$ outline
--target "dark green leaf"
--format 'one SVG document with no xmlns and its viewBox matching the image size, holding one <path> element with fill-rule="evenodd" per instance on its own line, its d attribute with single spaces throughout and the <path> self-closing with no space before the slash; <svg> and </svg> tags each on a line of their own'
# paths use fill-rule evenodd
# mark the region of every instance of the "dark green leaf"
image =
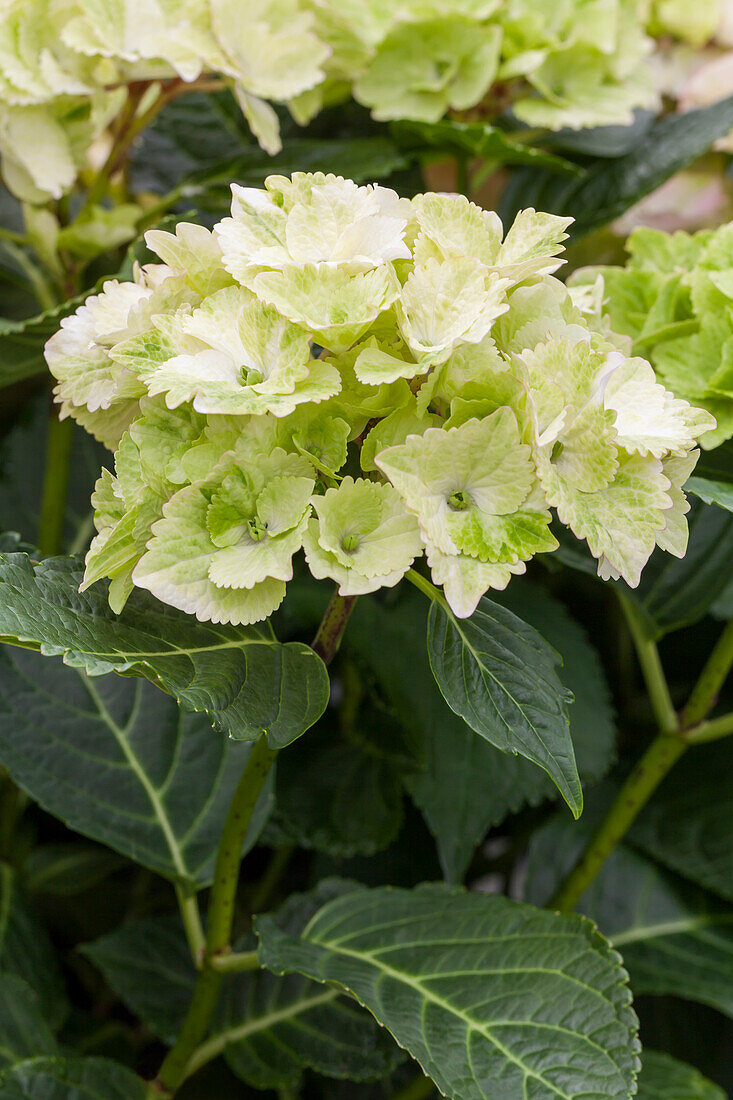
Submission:
<svg viewBox="0 0 733 1100">
<path fill-rule="evenodd" d="M 45 930 L 27 908 L 19 893 L 14 873 L 8 864 L 0 863 L 0 973 L 17 976 L 30 986 L 38 999 L 45 1020 L 49 1027 L 55 1030 L 59 1028 L 67 1016 L 68 1007 L 62 979 L 55 953 Z"/>
<path fill-rule="evenodd" d="M 653 111 L 636 110 L 632 124 L 603 126 L 577 130 L 565 129 L 542 135 L 542 141 L 547 147 L 591 157 L 616 158 L 634 150 L 646 136 L 655 119 Z"/>
<path fill-rule="evenodd" d="M 202 1063 L 223 1054 L 236 1074 L 259 1089 L 295 1086 L 306 1066 L 328 1076 L 360 1080 L 381 1079 L 404 1057 L 386 1032 L 379 1029 L 365 1012 L 335 989 L 327 989 L 297 974 L 281 980 L 264 971 L 226 976 L 221 1002 L 201 1059 Z M 171 916 L 127 924 L 81 949 L 101 970 L 109 984 L 125 1002 L 164 1041 L 171 1042 L 178 1034 L 197 979 L 178 917 Z M 289 902 L 290 920 L 300 920 L 319 906 L 312 900 L 297 896 Z M 252 948 L 252 942 L 237 944 L 239 950 Z"/>
<path fill-rule="evenodd" d="M 721 508 L 696 503 L 689 516 L 690 534 L 687 552 L 682 560 L 657 550 L 645 569 L 639 587 L 633 591 L 619 582 L 626 594 L 638 605 L 647 621 L 651 636 L 658 638 L 669 632 L 696 622 L 705 615 L 733 577 L 733 515 Z"/>
<path fill-rule="evenodd" d="M 195 200 L 208 211 L 228 211 L 231 201 L 229 185 L 232 181 L 243 184 L 261 187 L 266 177 L 274 173 L 288 175 L 296 171 L 335 173 L 359 182 L 385 178 L 409 165 L 409 160 L 388 138 L 378 137 L 319 140 L 303 138 L 290 140 L 280 154 L 269 156 L 256 146 L 243 149 L 235 155 L 190 173 L 175 189 L 176 197 L 182 200 Z"/>
<path fill-rule="evenodd" d="M 205 886 L 211 879 L 217 844 L 229 802 L 252 747 L 211 729 L 207 716 L 182 713 L 173 700 L 142 679 L 113 676 L 90 677 L 57 661 L 21 649 L 0 651 L 0 760 L 14 780 L 49 812 L 66 821 L 74 829 L 104 843 L 139 862 L 192 888 Z M 246 841 L 246 851 L 254 844 L 272 803 L 271 783 L 262 793 Z"/>
<path fill-rule="evenodd" d="M 476 737 L 461 719 L 447 708 L 432 676 L 423 643 L 428 607 L 423 597 L 410 589 L 401 594 L 399 605 L 388 608 L 371 598 L 358 601 L 344 638 L 343 649 L 375 678 L 413 745 L 414 766 L 403 775 L 406 785 L 436 838 L 444 873 L 451 882 L 462 879 L 478 842 L 510 813 L 558 794 L 547 774 L 522 757 L 503 754 L 482 738 Z M 570 708 L 570 727 L 581 777 L 586 781 L 600 778 L 612 763 L 615 733 L 608 691 L 597 656 L 578 627 L 560 605 L 550 600 L 536 585 L 526 584 L 518 577 L 501 599 L 541 632 L 562 654 L 564 664 L 558 672 L 565 686 L 574 691 L 577 700 Z"/>
<path fill-rule="evenodd" d="M 604 157 L 591 164 L 579 179 L 567 179 L 528 169 L 518 172 L 503 198 L 501 213 L 505 222 L 511 222 L 518 209 L 531 205 L 538 209 L 576 218 L 570 233 L 579 236 L 609 223 L 676 173 L 692 163 L 709 150 L 717 139 L 728 133 L 733 127 L 733 96 L 712 105 L 686 113 L 669 115 L 656 122 L 630 152 L 611 161 Z"/>
<path fill-rule="evenodd" d="M 563 917 L 504 899 L 433 885 L 412 890 L 347 888 L 301 925 L 299 937 L 291 923 L 270 915 L 257 918 L 261 963 L 276 973 L 298 972 L 349 991 L 403 1044 L 445 1094 L 467 1100 L 519 1100 L 530 1095 L 536 1100 L 627 1100 L 633 1090 L 637 1064 L 636 1022 L 620 961 L 590 923 L 576 916 Z"/>
<path fill-rule="evenodd" d="M 98 967 L 108 984 L 138 1018 L 145 1022 L 158 1037 L 170 1044 L 176 1039 L 191 1000 L 197 976 L 178 913 L 147 919 L 126 922 L 109 934 L 81 946 L 80 951 Z"/>
<path fill-rule="evenodd" d="M 726 1093 L 706 1078 L 696 1069 L 666 1054 L 645 1049 L 642 1054 L 642 1068 L 640 1073 L 637 1100 L 727 1100 Z"/>
<path fill-rule="evenodd" d="M 625 845 L 617 848 L 609 857 L 596 880 L 582 898 L 577 908 L 596 922 L 603 933 L 622 954 L 634 993 L 675 996 L 703 1003 L 733 1017 L 733 911 L 708 894 L 657 866 L 654 862 Z M 533 835 L 526 875 L 526 899 L 537 904 L 545 904 L 564 875 L 569 871 L 592 833 L 591 822 L 575 826 L 558 816 Z"/>
<path fill-rule="evenodd" d="M 0 634 L 7 641 L 41 649 L 46 655 L 63 655 L 66 664 L 86 669 L 92 676 L 115 670 L 145 676 L 176 697 L 185 710 L 206 711 L 217 726 L 239 739 L 253 740 L 266 732 L 271 747 L 281 747 L 298 737 L 320 717 L 329 699 L 329 680 L 324 664 L 309 647 L 299 643 L 278 644 L 268 623 L 245 627 L 201 623 L 137 590 L 119 617 L 108 608 L 104 584 L 79 594 L 83 568 L 77 559 L 53 558 L 36 565 L 23 555 L 0 556 Z"/>
<path fill-rule="evenodd" d="M 84 844 L 78 841 L 74 843 L 58 843 L 44 844 L 32 851 L 23 866 L 24 889 L 29 893 L 40 893 L 58 897 L 74 896 L 97 886 L 116 871 L 125 866 L 124 860 L 106 848 Z"/>
<path fill-rule="evenodd" d="M 428 650 L 431 667 L 439 687 L 448 704 L 475 731 L 504 752 L 519 753 L 540 766 L 550 775 L 577 818 L 582 808 L 582 791 L 570 735 L 567 708 L 572 697 L 559 680 L 556 669 L 561 660 L 537 632 L 508 610 L 484 597 L 470 619 L 457 619 L 443 603 L 434 600 L 428 616 Z"/>
<path fill-rule="evenodd" d="M 12 1067 L 0 1079 L 0 1100 L 146 1100 L 146 1087 L 143 1081 L 122 1065 L 106 1059 L 72 1057 L 67 1059 L 42 1057 L 27 1060 Z"/>
<path fill-rule="evenodd" d="M 427 146 L 445 153 L 456 153 L 495 161 L 501 164 L 522 164 L 545 168 L 568 175 L 580 175 L 582 170 L 564 158 L 522 142 L 521 131 L 512 136 L 495 126 L 480 122 L 464 122 L 445 119 L 434 123 L 402 120 L 391 124 L 391 131 L 398 145 L 414 153 L 419 153 Z"/>
<path fill-rule="evenodd" d="M 405 767 L 386 757 L 365 738 L 359 741 L 328 725 L 322 724 L 279 758 L 276 779 L 276 800 L 274 821 L 279 843 L 293 843 L 341 857 L 348 857 L 358 854 L 369 855 L 386 847 L 396 836 L 402 822 L 402 773 Z M 381 716 L 387 726 L 386 735 L 395 734 L 398 743 L 400 731 L 387 716 Z M 370 719 L 367 712 L 355 718 L 355 725 L 364 733 L 364 725 Z"/>
<path fill-rule="evenodd" d="M 633 826 L 630 837 L 633 842 L 669 867 L 702 886 L 733 902 L 733 752 L 729 741 L 723 740 L 709 745 L 698 746 L 671 772 Z"/>
<path fill-rule="evenodd" d="M 29 985 L 20 978 L 7 974 L 0 974 L 0 1070 L 30 1057 L 56 1054 L 58 1050 L 56 1040 L 46 1021 L 38 998 Z"/>
</svg>

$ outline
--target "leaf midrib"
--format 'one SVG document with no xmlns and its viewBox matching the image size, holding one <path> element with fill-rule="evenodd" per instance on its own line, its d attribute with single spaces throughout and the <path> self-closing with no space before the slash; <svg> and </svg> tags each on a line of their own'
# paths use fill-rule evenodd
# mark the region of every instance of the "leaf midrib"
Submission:
<svg viewBox="0 0 733 1100">
<path fill-rule="evenodd" d="M 610 936 L 609 941 L 614 947 L 641 942 L 651 939 L 694 931 L 701 928 L 733 924 L 733 912 L 724 914 L 706 914 L 674 921 L 660 922 L 654 925 L 642 926 L 630 929 L 616 936 Z"/>
<path fill-rule="evenodd" d="M 189 879 L 189 875 L 178 843 L 158 791 L 154 786 L 131 748 L 126 733 L 134 722 L 140 705 L 140 692 L 136 692 L 136 698 L 127 727 L 123 729 L 117 724 L 104 703 L 91 678 L 84 676 L 80 676 L 84 685 L 98 711 L 101 721 L 109 728 L 150 801 L 155 816 L 158 821 L 169 851 L 176 872 L 182 879 Z"/>
</svg>

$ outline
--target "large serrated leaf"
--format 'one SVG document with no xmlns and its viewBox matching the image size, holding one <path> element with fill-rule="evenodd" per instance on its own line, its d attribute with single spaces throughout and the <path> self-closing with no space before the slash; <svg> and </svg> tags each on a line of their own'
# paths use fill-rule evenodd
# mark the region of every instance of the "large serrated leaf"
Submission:
<svg viewBox="0 0 733 1100">
<path fill-rule="evenodd" d="M 446 1095 L 469 1100 L 573 1100 L 626 1100 L 633 1093 L 637 1064 L 636 1021 L 620 960 L 590 923 L 579 917 L 563 917 L 508 900 L 429 884 L 412 890 L 347 888 L 313 915 L 298 936 L 275 915 L 257 918 L 260 963 L 277 973 L 298 972 L 347 990 L 365 1005 L 412 1055 Z"/>
<path fill-rule="evenodd" d="M 726 1094 L 716 1085 L 703 1076 L 697 1069 L 674 1058 L 667 1054 L 644 1049 L 642 1056 L 642 1068 L 640 1073 L 637 1100 L 727 1100 Z"/>
<path fill-rule="evenodd" d="M 631 151 L 611 161 L 604 156 L 588 165 L 580 178 L 568 179 L 526 168 L 516 174 L 502 200 L 500 214 L 507 225 L 519 209 L 531 205 L 540 210 L 573 217 L 576 221 L 569 232 L 577 237 L 609 223 L 676 173 L 689 165 L 709 150 L 717 139 L 728 133 L 733 127 L 733 96 L 712 105 L 684 114 L 668 115 L 652 125 Z"/>
<path fill-rule="evenodd" d="M 733 1018 L 733 911 L 713 897 L 663 869 L 624 844 L 610 855 L 593 884 L 579 900 L 578 909 L 596 922 L 603 933 L 622 954 L 634 993 L 675 996 L 709 1005 Z M 525 899 L 536 904 L 545 904 L 565 874 L 571 869 L 593 831 L 590 822 L 574 826 L 558 815 L 533 835 L 526 874 Z"/>
<path fill-rule="evenodd" d="M 101 1058 L 72 1057 L 66 1058 L 40 1057 L 20 1062 L 5 1072 L 0 1080 L 0 1100 L 83 1100 L 145 1100 L 147 1089 L 143 1081 L 125 1067 L 113 1061 Z"/>
<path fill-rule="evenodd" d="M 33 652 L 0 650 L 0 762 L 15 780 L 35 801 L 76 830 L 193 889 L 210 883 L 218 840 L 232 794 L 249 756 L 251 744 L 234 741 L 212 728 L 206 715 L 182 713 L 173 700 L 142 679 L 112 676 L 94 677 Z M 270 782 L 260 797 L 245 843 L 245 851 L 253 846 L 273 801 Z"/>
<path fill-rule="evenodd" d="M 142 675 L 176 697 L 186 710 L 207 712 L 216 725 L 238 739 L 255 740 L 264 732 L 273 749 L 288 744 L 312 725 L 324 711 L 329 697 L 329 681 L 325 666 L 311 648 L 299 643 L 279 644 L 267 622 L 247 627 L 202 623 L 136 590 L 120 616 L 112 613 L 107 604 L 105 585 L 96 585 L 84 594 L 78 592 L 84 565 L 77 559 L 53 558 L 36 565 L 25 554 L 0 555 L 0 635 L 6 641 L 40 649 L 46 656 L 63 655 L 65 663 L 94 675 L 115 671 Z"/>
<path fill-rule="evenodd" d="M 582 810 L 583 797 L 569 728 L 568 705 L 573 698 L 558 679 L 557 667 L 561 659 L 535 630 L 505 608 L 483 597 L 471 618 L 458 620 L 442 602 L 433 601 L 428 618 L 428 650 L 431 667 L 441 692 L 451 708 L 475 731 L 506 753 L 518 753 L 537 764 L 550 775 L 577 818 Z"/>
<path fill-rule="evenodd" d="M 307 1066 L 327 1076 L 364 1080 L 380 1080 L 404 1058 L 399 1049 L 366 1013 L 336 989 L 327 989 L 297 974 L 281 979 L 265 971 L 230 975 L 224 979 L 221 1002 L 199 1058 L 200 1065 L 223 1054 L 236 1074 L 253 1086 L 261 1089 L 293 1087 Z M 171 1043 L 179 1032 L 197 980 L 179 918 L 173 915 L 128 923 L 81 949 L 99 968 L 123 1001 L 163 1040 Z M 292 918 L 302 920 L 307 899 L 297 896 L 291 901 Z M 241 949 L 254 946 L 249 942 L 236 945 Z"/>
</svg>

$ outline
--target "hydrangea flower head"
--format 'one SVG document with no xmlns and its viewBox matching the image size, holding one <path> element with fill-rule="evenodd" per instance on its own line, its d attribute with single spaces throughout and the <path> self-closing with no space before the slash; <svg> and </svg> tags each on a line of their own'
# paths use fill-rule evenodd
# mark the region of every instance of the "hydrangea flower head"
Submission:
<svg viewBox="0 0 733 1100">
<path fill-rule="evenodd" d="M 282 601 L 300 548 L 314 577 L 333 580 L 345 596 L 395 585 L 421 556 L 457 616 L 469 616 L 486 590 L 504 587 L 535 555 L 553 552 L 552 515 L 587 542 L 602 575 L 636 582 L 655 545 L 680 556 L 686 545 L 684 482 L 695 465 L 697 439 L 715 425 L 711 415 L 670 392 L 601 313 L 598 281 L 569 290 L 554 277 L 568 220 L 526 209 L 506 232 L 496 215 L 450 195 L 423 195 L 409 201 L 381 187 L 360 187 L 339 177 L 301 174 L 270 178 L 264 190 L 234 188 L 232 215 L 211 232 L 182 223 L 173 234 L 152 232 L 147 240 L 164 262 L 136 271 L 133 283 L 110 283 L 68 319 L 46 349 L 63 415 L 73 415 L 115 450 L 114 473 L 104 471 L 94 495 L 97 534 L 88 553 L 85 586 L 108 576 L 112 606 L 118 611 L 135 585 L 205 621 L 250 623 L 269 616 Z M 650 250 L 643 273 L 657 288 L 665 263 L 696 271 L 689 294 L 696 303 L 729 300 L 723 237 Z"/>
</svg>

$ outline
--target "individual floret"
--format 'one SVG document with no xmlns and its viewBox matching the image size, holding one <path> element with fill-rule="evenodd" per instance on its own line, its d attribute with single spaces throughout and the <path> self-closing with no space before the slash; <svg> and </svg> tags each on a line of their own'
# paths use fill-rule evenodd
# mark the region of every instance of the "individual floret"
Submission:
<svg viewBox="0 0 733 1100">
<path fill-rule="evenodd" d="M 304 541 L 306 559 L 313 575 L 320 579 L 330 577 L 338 583 L 340 595 L 359 595 L 397 584 L 415 559 L 423 551 L 415 515 L 407 511 L 392 486 L 346 477 L 337 488 L 329 488 L 324 495 L 312 498 L 317 518 L 311 519 Z"/>
</svg>

